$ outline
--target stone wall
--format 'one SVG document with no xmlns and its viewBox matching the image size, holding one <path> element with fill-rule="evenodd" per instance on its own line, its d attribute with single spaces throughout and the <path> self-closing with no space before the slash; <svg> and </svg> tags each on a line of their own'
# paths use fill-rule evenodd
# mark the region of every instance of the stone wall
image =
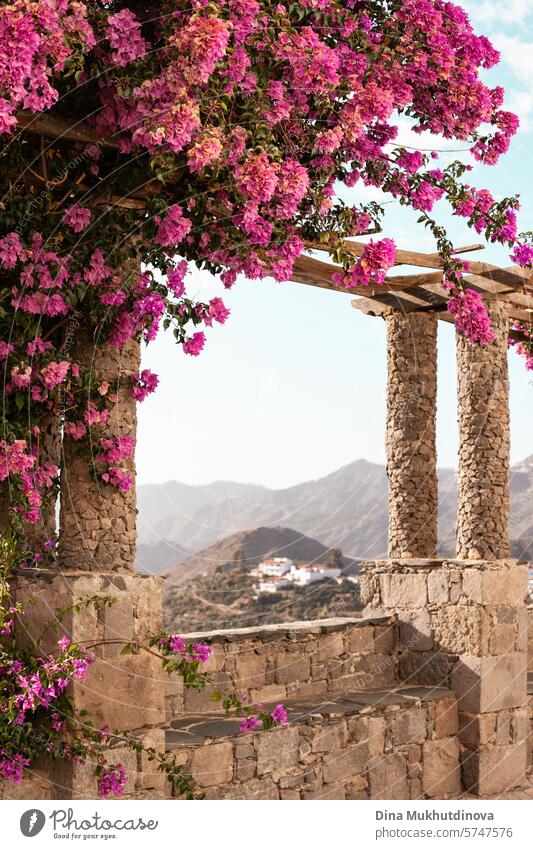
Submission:
<svg viewBox="0 0 533 849">
<path fill-rule="evenodd" d="M 226 687 L 240 693 L 246 693 L 252 702 L 277 702 L 296 697 L 320 699 L 347 689 L 369 690 L 397 683 L 397 628 L 394 616 L 366 619 L 335 619 L 266 626 L 262 628 L 250 628 L 183 635 L 188 640 L 196 639 L 210 643 L 214 651 L 207 664 L 202 667 L 211 674 L 214 684 L 202 693 L 184 689 L 182 680 L 175 675 L 168 681 L 166 691 L 166 719 L 215 710 L 216 704 L 209 698 L 214 689 Z"/>
<path fill-rule="evenodd" d="M 169 733 L 169 745 L 209 799 L 280 799 L 285 800 L 352 799 L 402 799 L 447 798 L 460 793 L 459 744 L 457 738 L 457 707 L 455 698 L 449 691 L 429 688 L 402 688 L 394 693 L 389 690 L 347 694 L 319 703 L 312 701 L 288 704 L 289 726 L 268 732 L 238 735 L 238 722 L 203 715 L 174 722 L 174 731 Z"/>
<path fill-rule="evenodd" d="M 137 798 L 157 798 L 163 791 L 161 778 L 143 756 L 134 754 L 121 743 L 120 734 L 135 738 L 164 751 L 164 690 L 166 676 L 157 657 L 143 651 L 128 655 L 120 654 L 124 643 L 134 641 L 145 644 L 161 624 L 161 578 L 148 575 L 82 572 L 60 574 L 43 570 L 18 574 L 12 586 L 15 600 L 25 606 L 24 631 L 20 630 L 19 639 L 29 641 L 31 635 L 43 634 L 42 651 L 52 651 L 57 648 L 57 640 L 63 634 L 83 646 L 90 647 L 97 656 L 84 682 L 75 680 L 69 687 L 69 694 L 77 710 L 87 709 L 96 727 L 106 726 L 118 734 L 113 744 L 117 750 L 116 760 L 124 762 L 132 776 L 128 784 L 128 794 Z M 92 766 L 63 761 L 38 765 L 21 785 L 6 784 L 0 791 L 8 798 L 39 799 L 97 798 L 97 786 Z M 47 624 L 55 618 L 55 610 L 69 608 L 87 598 L 114 598 L 114 604 L 96 610 L 92 604 L 68 611 L 56 629 Z"/>
<path fill-rule="evenodd" d="M 527 609 L 524 602 L 527 583 L 527 566 L 512 560 L 488 561 L 428 560 L 386 560 L 367 565 L 360 593 L 369 613 L 397 613 L 399 642 L 398 675 L 403 682 L 449 686 L 458 697 L 464 786 L 481 795 L 495 794 L 514 785 L 523 778 L 526 766 L 526 742 L 528 731 L 526 679 L 527 675 Z"/>
<path fill-rule="evenodd" d="M 336 619 L 187 635 L 189 639 L 208 640 L 215 649 L 208 665 L 217 687 L 227 686 L 270 708 L 280 700 L 288 707 L 289 726 L 266 733 L 240 734 L 238 718 L 226 717 L 206 695 L 187 692 L 161 672 L 160 662 L 142 655 L 121 656 L 118 642 L 97 649 L 98 658 L 86 685 L 76 684 L 73 693 L 77 706 L 90 708 L 96 722 L 135 735 L 154 748 L 173 752 L 209 799 L 444 799 L 461 794 L 461 779 L 491 795 L 493 776 L 502 777 L 508 788 L 516 782 L 514 755 L 523 750 L 531 764 L 533 737 L 533 689 L 522 705 L 507 683 L 500 687 L 498 662 L 508 660 L 509 650 L 524 658 L 526 639 L 512 606 L 519 599 L 524 571 L 500 562 L 498 570 L 477 563 L 474 573 L 455 561 L 434 561 L 434 566 L 397 562 L 397 573 L 386 562 L 373 565 L 362 588 L 387 614 L 363 619 Z M 87 573 L 65 576 L 42 573 L 17 578 L 17 599 L 38 598 L 32 614 L 33 627 L 39 628 L 54 607 L 93 594 L 117 596 L 121 604 L 99 611 L 72 612 L 65 621 L 65 631 L 78 641 L 144 639 L 153 631 L 157 613 L 158 578 Z M 0 798 L 97 798 L 91 764 L 35 764 L 30 777 L 21 785 L 3 784 Z M 125 764 L 129 777 L 124 798 L 169 798 L 170 786 L 144 755 L 132 753 L 118 738 L 114 742 L 115 760 Z M 162 692 L 167 681 L 166 719 L 163 723 Z M 464 661 L 468 657 L 482 664 L 493 658 L 484 670 Z"/>
</svg>

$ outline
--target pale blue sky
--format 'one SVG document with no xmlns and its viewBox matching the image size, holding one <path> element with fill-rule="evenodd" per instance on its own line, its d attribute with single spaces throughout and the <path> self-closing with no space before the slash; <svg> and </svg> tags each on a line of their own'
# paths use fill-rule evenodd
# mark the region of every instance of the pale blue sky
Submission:
<svg viewBox="0 0 533 849">
<path fill-rule="evenodd" d="M 206 349 L 197 359 L 185 356 L 169 334 L 162 333 L 143 353 L 143 364 L 160 375 L 160 388 L 139 407 L 139 439 L 137 452 L 139 483 L 155 483 L 173 479 L 195 484 L 227 479 L 281 487 L 323 475 L 358 458 L 384 463 L 386 355 L 384 321 L 364 316 L 350 306 L 351 296 L 291 283 L 280 284 L 269 281 L 240 281 L 227 293 L 217 280 L 196 271 L 188 284 L 188 292 L 203 297 L 221 295 L 232 313 L 226 325 L 208 330 Z M 533 185 L 532 181 L 533 107 L 533 6 L 529 0 L 512 0 L 504 5 L 473 0 L 466 4 L 479 26 L 502 51 L 503 63 L 486 76 L 491 85 L 503 84 L 508 92 L 508 105 L 520 114 L 522 128 L 509 153 L 496 168 L 475 168 L 468 180 L 499 195 L 522 193 L 521 229 L 533 229 Z M 439 345 L 438 460 L 440 466 L 456 466 L 457 440 L 455 389 L 455 347 L 453 327 L 440 322 Z M 512 459 L 514 463 L 532 453 L 533 374 L 526 372 L 521 358 L 510 352 L 512 436 Z M 434 249 L 430 239 L 415 223 L 416 216 L 393 203 L 388 205 L 383 235 L 393 236 L 399 246 L 416 250 Z M 438 212 L 458 245 L 480 241 L 460 220 L 451 219 L 444 206 Z M 507 250 L 490 248 L 473 256 L 509 265 Z M 402 123 L 402 142 L 429 148 L 433 144 L 412 135 Z M 440 140 L 433 145 L 438 148 L 463 147 Z M 457 154 L 443 154 L 443 163 L 456 158 Z M 362 198 L 355 191 L 349 198 L 354 202 Z"/>
</svg>

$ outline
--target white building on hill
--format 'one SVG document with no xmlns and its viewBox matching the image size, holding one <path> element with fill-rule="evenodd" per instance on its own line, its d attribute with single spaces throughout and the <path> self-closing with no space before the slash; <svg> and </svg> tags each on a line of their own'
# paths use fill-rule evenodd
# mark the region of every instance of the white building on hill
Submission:
<svg viewBox="0 0 533 849">
<path fill-rule="evenodd" d="M 291 559 L 283 557 L 277 557 L 275 558 L 267 559 L 257 565 L 256 573 L 267 576 L 277 577 L 281 577 L 289 573 L 294 564 Z"/>
<path fill-rule="evenodd" d="M 266 577 L 262 580 L 260 580 L 257 586 L 257 591 L 259 594 L 264 593 L 270 594 L 291 586 L 292 585 L 292 581 L 284 577 L 277 577 Z"/>
<path fill-rule="evenodd" d="M 323 564 L 318 564 L 300 563 L 292 566 L 290 576 L 295 585 L 304 586 L 320 581 L 328 579 L 335 579 L 341 575 L 341 570 L 337 568 Z"/>
</svg>

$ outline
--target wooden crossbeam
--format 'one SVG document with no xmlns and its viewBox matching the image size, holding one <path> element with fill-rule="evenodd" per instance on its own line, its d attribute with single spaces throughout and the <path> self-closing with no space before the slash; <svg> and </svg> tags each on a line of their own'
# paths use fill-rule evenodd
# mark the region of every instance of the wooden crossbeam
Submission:
<svg viewBox="0 0 533 849">
<path fill-rule="evenodd" d="M 443 274 L 426 275 L 412 275 L 393 277 L 388 278 L 384 285 L 373 287 L 358 285 L 347 288 L 331 282 L 333 274 L 343 270 L 331 263 L 306 256 L 301 256 L 296 260 L 291 278 L 292 281 L 321 288 L 352 294 L 360 293 L 365 296 L 372 292 L 380 293 L 392 291 L 400 291 L 433 278 L 440 280 Z"/>
<path fill-rule="evenodd" d="M 59 140 L 63 139 L 96 144 L 105 148 L 117 149 L 119 145 L 118 140 L 103 138 L 98 134 L 83 120 L 64 119 L 45 113 L 36 114 L 28 110 L 21 110 L 16 113 L 18 125 L 27 132 Z"/>
<path fill-rule="evenodd" d="M 524 270 L 517 267 L 503 269 L 490 263 L 469 261 L 471 272 L 481 277 L 500 282 L 517 289 L 521 289 L 524 283 Z M 443 259 L 437 254 L 416 252 L 396 249 L 395 265 L 407 265 L 418 267 L 439 269 L 443 267 Z M 366 246 L 365 243 L 348 240 L 344 240 L 343 245 L 346 252 L 356 257 L 361 256 Z M 307 247 L 317 250 L 326 251 L 327 247 L 319 243 L 308 243 Z M 466 250 L 470 249 L 475 250 L 478 246 L 466 246 Z M 465 248 L 455 250 L 464 252 Z"/>
<path fill-rule="evenodd" d="M 451 320 L 446 311 L 447 295 L 440 285 L 443 262 L 438 254 L 396 249 L 395 264 L 434 269 L 435 272 L 388 277 L 383 287 L 354 286 L 347 289 L 332 282 L 332 275 L 340 269 L 332 264 L 307 256 L 300 257 L 295 264 L 292 281 L 345 293 L 362 295 L 352 304 L 367 314 L 381 314 L 385 309 L 426 310 L 438 310 L 443 320 Z M 518 267 L 503 268 L 487 263 L 469 261 L 472 273 L 464 277 L 470 287 L 482 293 L 486 300 L 500 298 L 509 302 L 511 318 L 529 323 L 533 314 L 532 295 L 523 292 L 524 287 L 533 277 L 532 273 Z M 75 121 L 48 114 L 35 114 L 27 110 L 17 112 L 18 125 L 27 132 L 59 140 L 63 139 L 96 144 L 108 149 L 118 149 L 118 140 L 100 137 L 84 120 Z M 92 199 L 93 204 L 114 205 L 140 209 L 144 207 L 144 199 L 158 193 L 161 187 L 155 180 L 150 180 L 140 189 L 130 189 L 122 196 L 102 196 Z M 353 256 L 360 256 L 366 247 L 365 243 L 346 239 L 342 247 Z M 484 245 L 474 244 L 453 248 L 456 254 L 467 253 L 483 249 Z M 327 244 L 306 242 L 307 249 L 327 251 Z M 170 182 L 177 180 L 174 175 Z"/>
<path fill-rule="evenodd" d="M 432 268 L 441 268 L 443 264 L 440 255 L 436 253 L 425 253 L 396 249 L 396 254 L 395 265 L 409 265 L 417 267 Z M 357 257 L 361 256 L 364 250 L 367 246 L 366 243 L 349 240 L 343 240 L 343 247 L 346 252 Z M 476 244 L 458 248 L 454 248 L 455 253 L 462 253 L 481 249 L 484 246 Z M 327 251 L 327 245 L 315 242 L 306 242 L 306 247 L 314 250 Z M 483 263 L 473 263 L 481 269 L 496 268 Z"/>
<path fill-rule="evenodd" d="M 394 294 L 371 290 L 370 297 L 353 300 L 351 305 L 368 315 L 382 315 L 384 311 L 392 309 L 401 310 L 405 312 L 434 311 L 438 312 L 440 319 L 448 321 L 452 320 L 447 311 L 448 296 L 439 284 L 431 283 L 422 287 L 418 286 L 396 292 Z M 503 290 L 496 284 L 489 288 L 485 287 L 488 281 L 481 279 L 481 286 L 468 279 L 469 287 L 481 293 L 486 301 L 503 300 L 509 304 L 509 313 L 511 320 L 520 322 L 524 324 L 530 324 L 533 317 L 533 296 L 522 294 L 507 290 Z"/>
<path fill-rule="evenodd" d="M 390 310 L 398 310 L 406 312 L 437 312 L 440 320 L 453 322 L 453 318 L 447 311 L 448 293 L 441 287 L 442 273 L 438 271 L 388 277 L 383 286 L 355 286 L 348 289 L 333 284 L 331 277 L 339 268 L 330 263 L 303 255 L 295 264 L 292 281 L 343 293 L 361 296 L 352 301 L 352 306 L 365 314 L 379 316 Z M 503 300 L 509 302 L 509 313 L 512 321 L 530 324 L 533 316 L 533 294 L 516 291 L 517 280 L 528 282 L 529 272 L 516 267 L 499 269 L 486 275 L 472 274 L 465 275 L 465 281 L 469 287 L 481 293 L 486 301 Z M 515 334 L 518 339 L 521 334 Z"/>
</svg>

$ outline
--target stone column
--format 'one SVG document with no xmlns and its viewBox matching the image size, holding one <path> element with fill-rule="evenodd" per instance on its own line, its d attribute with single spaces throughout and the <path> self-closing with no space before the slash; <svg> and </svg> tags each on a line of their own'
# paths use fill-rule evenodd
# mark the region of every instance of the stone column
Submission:
<svg viewBox="0 0 533 849">
<path fill-rule="evenodd" d="M 61 504 L 58 572 L 41 571 L 18 575 L 14 583 L 16 599 L 26 605 L 28 637 L 42 632 L 43 619 L 53 618 L 55 609 L 73 608 L 56 632 L 49 632 L 43 651 L 54 651 L 59 634 L 63 633 L 82 646 L 93 647 L 97 657 L 85 682 L 72 681 L 70 695 L 76 710 L 88 709 L 90 719 L 98 727 L 105 725 L 116 737 L 110 759 L 114 763 L 123 762 L 129 775 L 125 798 L 162 798 L 169 783 L 141 753 L 135 754 L 120 741 L 123 736 L 132 737 L 160 751 L 164 750 L 164 701 L 165 677 L 159 659 L 141 648 L 130 655 L 121 655 L 122 646 L 133 641 L 146 644 L 162 625 L 161 577 L 136 574 L 134 570 L 136 535 L 136 508 L 135 485 L 126 492 L 105 484 L 94 475 L 91 454 L 87 446 L 64 437 L 61 474 Z M 96 344 L 89 330 L 80 328 L 73 350 L 74 358 L 94 372 L 99 386 L 105 379 L 118 397 L 106 427 L 106 436 L 136 435 L 136 405 L 131 393 L 130 375 L 140 369 L 140 344 L 132 340 L 121 350 Z M 94 764 L 81 764 L 65 761 L 37 769 L 34 777 L 20 788 L 21 798 L 97 798 L 97 783 L 93 773 Z M 80 600 L 106 596 L 114 600 L 112 605 L 95 610 L 93 605 L 74 607 Z M 127 471 L 135 478 L 133 458 Z M 29 599 L 36 599 L 37 604 L 28 604 Z"/>
<path fill-rule="evenodd" d="M 61 565 L 65 570 L 130 571 L 134 568 L 136 541 L 136 509 L 135 468 L 133 458 L 125 463 L 134 483 L 127 492 L 105 483 L 95 474 L 94 462 L 85 442 L 77 442 L 65 435 L 63 446 L 63 460 L 61 472 L 61 503 L 59 556 Z M 105 433 L 110 436 L 136 436 L 136 403 L 131 394 L 130 375 L 140 369 L 140 343 L 131 339 L 121 350 L 96 343 L 89 331 L 81 330 L 74 349 L 74 358 L 93 372 L 99 382 L 108 381 L 111 392 L 116 392 L 120 398 L 114 406 Z"/>
<path fill-rule="evenodd" d="M 390 557 L 432 557 L 436 555 L 438 498 L 437 485 L 435 432 L 437 373 L 437 318 L 432 314 L 394 312 L 387 315 L 387 352 L 388 374 L 387 397 L 387 470 L 389 485 L 389 538 L 388 553 Z"/>
<path fill-rule="evenodd" d="M 527 697 L 527 610 L 525 605 L 527 566 L 509 558 L 507 529 L 508 505 L 509 431 L 507 356 L 508 319 L 505 305 L 496 305 L 490 309 L 496 341 L 483 349 L 458 335 L 459 416 L 461 432 L 459 488 L 458 557 L 454 559 L 394 557 L 367 565 L 362 583 L 362 596 L 369 614 L 398 614 L 400 642 L 399 679 L 406 684 L 428 684 L 452 689 L 458 701 L 463 788 L 480 795 L 497 795 L 517 785 L 525 775 L 528 728 Z"/>
<path fill-rule="evenodd" d="M 507 360 L 509 323 L 508 304 L 491 302 L 489 313 L 496 340 L 485 348 L 472 344 L 462 333 L 457 333 L 457 373 L 459 430 L 460 436 L 458 489 L 457 558 L 474 559 L 499 559 L 509 557 L 509 461 L 510 441 L 508 364 Z"/>
</svg>

